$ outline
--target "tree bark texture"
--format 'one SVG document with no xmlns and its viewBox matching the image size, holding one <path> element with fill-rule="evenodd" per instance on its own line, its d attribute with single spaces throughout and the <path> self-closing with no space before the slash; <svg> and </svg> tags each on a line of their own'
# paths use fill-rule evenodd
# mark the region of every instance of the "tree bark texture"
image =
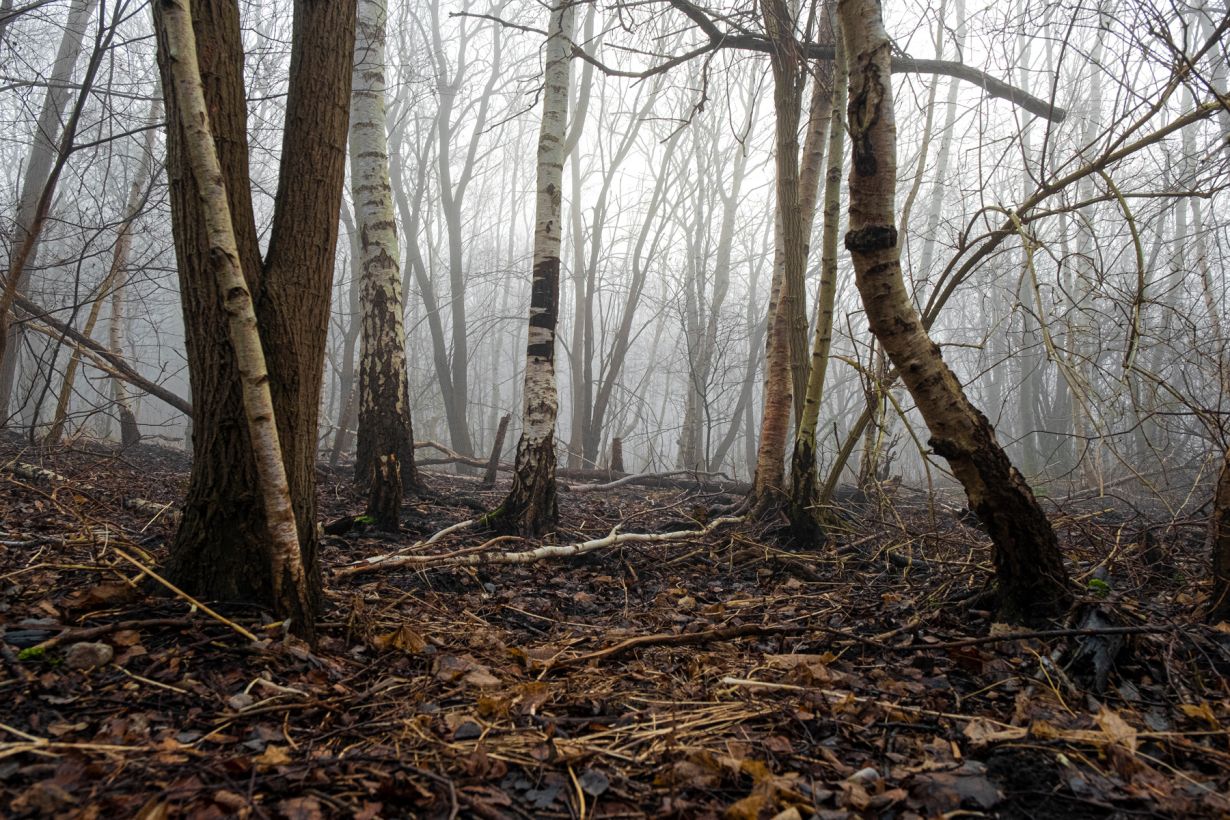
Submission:
<svg viewBox="0 0 1230 820">
<path fill-rule="evenodd" d="M 816 459 L 816 434 L 831 346 L 838 273 L 838 238 L 840 222 L 841 177 L 843 168 L 845 136 L 846 78 L 844 45 L 838 36 L 829 81 L 832 92 L 823 102 L 830 107 L 822 234 L 819 290 L 817 296 L 816 321 L 802 415 L 797 426 L 791 465 L 791 496 L 788 514 L 794 541 L 806 545 L 817 544 L 823 537 L 823 519 Z"/>
<path fill-rule="evenodd" d="M 350 135 L 351 179 L 361 258 L 361 355 L 359 385 L 360 400 L 356 466 L 356 478 L 360 485 L 369 487 L 369 500 L 379 500 L 389 506 L 381 510 L 368 509 L 368 514 L 396 529 L 401 494 L 417 487 L 407 375 L 400 256 L 389 171 L 385 105 L 385 45 L 387 10 L 386 0 L 359 0 L 355 42 Z M 372 481 L 390 481 L 397 479 L 398 486 L 370 487 Z"/>
<path fill-rule="evenodd" d="M 192 0 L 191 7 L 202 79 L 243 275 L 251 292 L 269 371 L 269 383 L 311 602 L 319 608 L 322 596 L 315 522 L 315 462 L 319 404 L 338 217 L 345 167 L 355 8 L 354 0 L 297 0 L 295 7 L 285 134 L 268 256 L 262 265 L 252 208 L 238 4 L 235 0 Z M 171 548 L 168 575 L 190 591 L 208 598 L 270 603 L 274 588 L 267 561 L 252 560 L 267 553 L 265 514 L 256 492 L 256 472 L 250 448 L 243 444 L 243 407 L 235 358 L 225 334 L 226 316 L 207 274 L 209 245 L 196 186 L 188 169 L 183 125 L 168 123 L 168 172 L 194 409 L 193 463 L 181 525 Z M 168 110 L 177 104 L 164 48 L 159 55 Z"/>
<path fill-rule="evenodd" d="M 806 340 L 807 330 L 804 281 L 808 242 L 804 216 L 814 214 L 814 199 L 806 205 L 801 199 L 799 145 L 802 93 L 807 77 L 802 46 L 795 36 L 793 18 L 785 0 L 767 0 L 763 5 L 764 26 L 772 47 L 770 57 L 774 81 L 776 225 L 774 275 L 767 334 L 764 399 L 751 508 L 755 515 L 762 515 L 784 503 L 784 462 L 792 408 L 797 423 L 802 413 L 807 376 Z"/>
<path fill-rule="evenodd" d="M 188 0 L 158 0 L 155 9 L 156 28 L 165 66 L 174 87 L 175 109 L 168 108 L 182 138 L 181 148 L 197 193 L 204 237 L 208 245 L 207 264 L 224 311 L 238 375 L 248 437 L 258 479 L 257 486 L 269 536 L 267 572 L 271 581 L 271 602 L 280 616 L 291 618 L 296 633 L 314 638 L 314 613 L 304 569 L 262 344 L 252 297 L 245 280 L 227 197 L 226 181 L 216 150 L 198 60 Z"/>
<path fill-rule="evenodd" d="M 986 417 L 971 405 L 958 381 L 927 334 L 907 292 L 902 275 L 894 209 L 896 174 L 896 133 L 891 75 L 891 45 L 884 28 L 879 0 L 840 0 L 839 9 L 850 73 L 848 118 L 851 146 L 849 228 L 844 241 L 853 258 L 857 284 L 872 331 L 899 372 L 931 432 L 930 448 L 945 458 L 966 492 L 971 506 L 992 539 L 1001 618 L 1020 621 L 1056 615 L 1071 603 L 1067 575 L 1054 532 L 1026 482 L 1004 454 Z"/>
<path fill-rule="evenodd" d="M 562 194 L 561 190 L 569 89 L 569 65 L 574 13 L 572 0 L 563 0 L 551 13 L 545 61 L 542 121 L 538 147 L 536 220 L 524 390 L 523 429 L 518 445 L 512 487 L 502 505 L 487 518 L 499 530 L 535 537 L 553 528 L 559 515 L 555 475 L 556 458 L 554 441 L 558 402 L 554 358 L 559 299 Z"/>
</svg>

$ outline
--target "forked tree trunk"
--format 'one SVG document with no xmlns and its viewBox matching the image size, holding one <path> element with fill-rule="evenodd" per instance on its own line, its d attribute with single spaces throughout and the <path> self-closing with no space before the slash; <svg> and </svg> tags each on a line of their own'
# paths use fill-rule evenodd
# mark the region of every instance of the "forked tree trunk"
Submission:
<svg viewBox="0 0 1230 820">
<path fill-rule="evenodd" d="M 316 526 L 316 466 L 319 405 L 341 195 L 344 186 L 349 102 L 353 62 L 354 0 L 296 0 L 281 161 L 267 256 L 263 262 L 252 206 L 239 8 L 236 0 L 191 0 L 201 74 L 244 276 L 254 299 L 305 574 L 313 606 L 323 604 Z M 193 390 L 193 462 L 181 520 L 166 569 L 169 578 L 199 597 L 266 604 L 276 601 L 264 508 L 254 490 L 258 479 L 251 449 L 244 441 L 244 409 L 235 358 L 226 334 L 227 319 L 209 274 L 209 244 L 198 194 L 185 158 L 185 130 L 175 119 L 168 122 L 168 174 L 188 362 Z M 168 110 L 175 110 L 169 59 L 160 43 L 159 58 Z"/>
<path fill-rule="evenodd" d="M 1071 603 L 1067 574 L 1054 532 L 1026 482 L 1004 454 L 986 417 L 971 405 L 958 381 L 927 334 L 903 282 L 894 210 L 896 175 L 896 138 L 890 70 L 891 44 L 883 25 L 879 0 L 840 0 L 839 9 L 850 71 L 849 130 L 853 153 L 850 180 L 849 230 L 844 241 L 853 258 L 857 284 L 872 331 L 903 378 L 931 433 L 930 448 L 945 458 L 967 493 L 970 506 L 990 533 L 997 581 L 999 617 L 1016 622 L 1056 615 Z"/>
<path fill-rule="evenodd" d="M 175 109 L 171 115 L 182 130 L 182 148 L 200 200 L 211 270 L 228 319 L 227 323 L 241 385 L 247 431 L 259 480 L 258 485 L 268 530 L 274 608 L 281 616 L 291 618 L 295 631 L 311 639 L 314 635 L 313 607 L 299 548 L 299 541 L 269 385 L 269 378 L 252 298 L 245 281 L 222 169 L 214 144 L 198 60 L 189 0 L 157 0 L 155 22 L 174 88 Z"/>
<path fill-rule="evenodd" d="M 1230 621 L 1230 448 L 1225 454 L 1216 484 L 1209 530 L 1213 584 L 1208 613 L 1210 622 Z"/>
<path fill-rule="evenodd" d="M 538 150 L 536 220 L 524 390 L 523 429 L 518 445 L 512 486 L 502 505 L 485 518 L 497 530 L 535 537 L 553 528 L 558 518 L 555 445 L 554 440 L 558 401 L 554 361 L 559 298 L 561 230 L 561 188 L 569 89 L 569 64 L 575 7 L 572 0 L 562 0 L 551 12 L 544 70 L 543 111 Z"/>
<path fill-rule="evenodd" d="M 355 42 L 350 139 L 352 189 L 360 248 L 362 277 L 361 298 L 362 347 L 359 383 L 359 418 L 355 477 L 360 486 L 369 487 L 368 513 L 382 530 L 397 530 L 402 492 L 417 488 L 406 362 L 400 258 L 388 164 L 388 146 L 385 111 L 385 46 L 387 11 L 386 0 L 359 0 Z"/>
</svg>

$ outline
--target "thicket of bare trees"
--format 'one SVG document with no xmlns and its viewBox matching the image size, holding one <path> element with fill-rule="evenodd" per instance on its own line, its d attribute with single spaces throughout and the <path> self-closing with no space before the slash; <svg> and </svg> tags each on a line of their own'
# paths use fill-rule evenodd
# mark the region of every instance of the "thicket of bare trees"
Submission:
<svg viewBox="0 0 1230 820">
<path fill-rule="evenodd" d="M 350 42 L 355 3 L 192 0 L 200 72 L 241 269 L 260 336 L 311 609 L 319 601 L 312 466 L 323 453 L 337 463 L 358 452 L 357 478 L 371 486 L 373 517 L 395 527 L 402 486 L 415 487 L 413 433 L 480 464 L 510 413 L 514 486 L 493 522 L 528 535 L 552 530 L 556 468 L 610 471 L 616 442 L 624 471 L 723 473 L 752 483 L 748 511 L 788 526 L 796 543 L 821 547 L 832 488 L 847 482 L 874 496 L 884 482 L 962 491 L 993 540 L 1004 615 L 1022 617 L 1061 610 L 1069 594 L 1043 496 L 1119 493 L 1160 504 L 1174 520 L 1212 511 L 1216 610 L 1230 608 L 1230 491 L 1226 490 L 1225 188 L 1228 181 L 1227 10 L 1213 5 L 1111 0 L 1064 9 L 1029 0 L 1009 4 L 828 2 L 589 4 L 538 4 L 362 0 L 358 44 Z M 267 600 L 279 581 L 266 570 L 243 574 L 252 554 L 271 556 L 236 362 L 214 278 L 216 268 L 167 51 L 156 53 L 148 8 L 132 1 L 54 0 L 0 11 L 0 136 L 4 261 L 0 308 L 0 419 L 9 433 L 35 443 L 90 437 L 177 442 L 194 453 L 194 472 L 170 571 L 207 595 Z"/>
</svg>

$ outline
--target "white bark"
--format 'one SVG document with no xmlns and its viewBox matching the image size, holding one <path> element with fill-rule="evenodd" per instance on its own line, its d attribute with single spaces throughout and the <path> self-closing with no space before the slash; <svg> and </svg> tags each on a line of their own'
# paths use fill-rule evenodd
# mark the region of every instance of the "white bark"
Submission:
<svg viewBox="0 0 1230 820">
<path fill-rule="evenodd" d="M 400 495 L 402 482 L 410 483 L 411 449 L 400 255 L 390 180 L 385 108 L 385 52 L 387 0 L 358 0 L 350 134 L 350 153 L 352 186 L 359 243 L 361 277 L 362 347 L 359 430 L 360 452 L 372 461 L 391 454 L 401 465 L 388 475 L 360 476 L 360 481 L 396 481 L 397 487 L 388 487 L 390 500 Z"/>
</svg>

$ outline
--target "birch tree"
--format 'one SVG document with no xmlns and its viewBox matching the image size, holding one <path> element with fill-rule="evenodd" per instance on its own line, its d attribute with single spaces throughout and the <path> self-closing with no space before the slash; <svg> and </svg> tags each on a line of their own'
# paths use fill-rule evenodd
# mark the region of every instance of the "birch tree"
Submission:
<svg viewBox="0 0 1230 820">
<path fill-rule="evenodd" d="M 267 250 L 262 258 L 253 207 L 238 0 L 190 0 L 200 73 L 205 80 L 204 93 L 244 281 L 251 294 L 268 371 L 268 380 L 306 585 L 306 613 L 292 625 L 307 633 L 322 597 L 317 535 L 315 476 L 319 406 L 341 196 L 344 185 L 355 12 L 355 0 L 296 0 L 280 165 Z M 271 605 L 284 612 L 280 593 L 289 586 L 273 573 L 266 508 L 253 488 L 261 485 L 252 449 L 238 433 L 247 425 L 241 379 L 245 375 L 227 337 L 228 320 L 213 279 L 210 235 L 200 194 L 190 168 L 186 124 L 178 117 L 167 122 L 168 174 L 188 362 L 193 391 L 193 462 L 180 525 L 170 549 L 166 574 L 183 588 L 202 597 Z M 158 54 L 167 111 L 179 111 L 173 57 L 160 37 Z M 154 11 L 179 7 L 188 0 L 157 0 Z"/>
<path fill-rule="evenodd" d="M 400 258 L 389 173 L 388 143 L 385 112 L 385 51 L 387 0 L 358 0 L 350 132 L 350 160 L 361 275 L 361 350 L 356 480 L 368 490 L 368 513 L 383 530 L 396 530 L 403 490 L 417 488 L 407 376 Z"/>
<path fill-rule="evenodd" d="M 313 610 L 300 552 L 297 529 L 276 421 L 265 358 L 252 297 L 243 274 L 222 168 L 215 147 L 199 66 L 191 13 L 187 0 L 158 0 L 155 6 L 155 27 L 174 88 L 175 118 L 183 136 L 182 148 L 199 198 L 210 268 L 227 317 L 227 326 L 240 380 L 247 431 L 259 481 L 258 489 L 268 529 L 272 603 L 280 615 L 291 618 L 297 632 L 311 639 L 315 633 Z"/>
<path fill-rule="evenodd" d="M 895 223 L 896 135 L 891 74 L 891 43 L 884 28 L 879 0 L 839 0 L 839 12 L 850 72 L 848 119 L 852 153 L 848 231 L 844 240 L 853 260 L 857 286 L 872 330 L 903 379 L 931 432 L 930 448 L 945 458 L 967 493 L 970 506 L 986 528 L 992 540 L 1000 617 L 1013 622 L 1058 615 L 1072 602 L 1067 576 L 1055 534 L 1027 483 L 1006 456 L 985 416 L 970 403 L 961 385 L 929 337 L 904 285 Z"/>
<path fill-rule="evenodd" d="M 551 529 L 559 516 L 555 475 L 556 459 L 554 438 L 558 404 L 555 370 L 555 341 L 559 302 L 561 234 L 562 182 L 569 89 L 569 64 L 574 14 L 573 0 L 562 0 L 551 10 L 545 56 L 542 119 L 538 146 L 536 211 L 531 295 L 523 395 L 523 428 L 517 451 L 512 486 L 502 505 L 487 516 L 488 523 L 501 530 L 534 537 Z"/>
</svg>

